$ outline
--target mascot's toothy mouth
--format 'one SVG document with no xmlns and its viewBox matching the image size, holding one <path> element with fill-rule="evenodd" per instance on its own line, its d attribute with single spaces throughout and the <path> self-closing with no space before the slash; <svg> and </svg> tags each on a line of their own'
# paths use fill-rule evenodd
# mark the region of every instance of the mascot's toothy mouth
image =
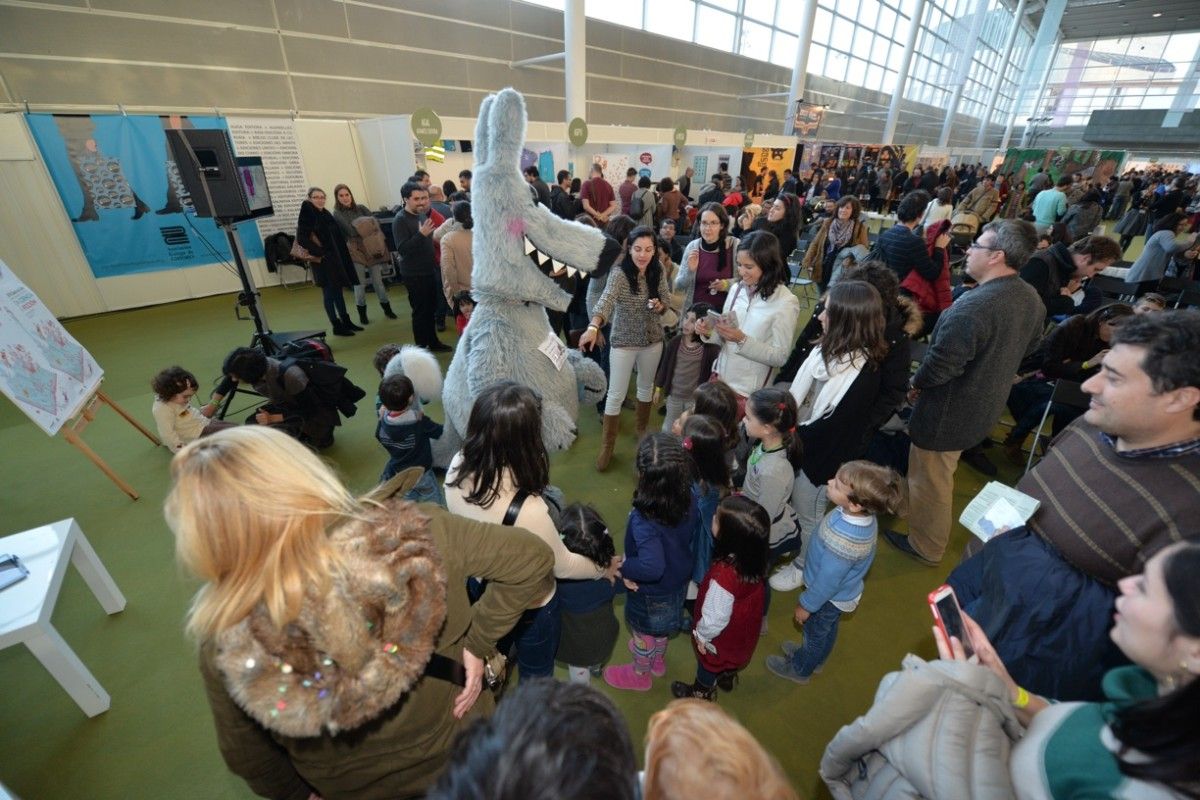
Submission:
<svg viewBox="0 0 1200 800">
<path fill-rule="evenodd" d="M 561 273 L 565 268 L 567 276 L 572 277 L 581 272 L 581 271 L 562 262 L 543 252 L 526 236 L 524 237 L 524 247 L 526 255 L 531 255 L 539 266 L 550 268 L 551 272 L 555 274 Z"/>
</svg>

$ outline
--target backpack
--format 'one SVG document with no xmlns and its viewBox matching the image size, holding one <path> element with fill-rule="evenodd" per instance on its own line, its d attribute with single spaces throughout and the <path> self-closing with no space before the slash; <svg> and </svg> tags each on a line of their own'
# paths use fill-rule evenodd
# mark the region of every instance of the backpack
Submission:
<svg viewBox="0 0 1200 800">
<path fill-rule="evenodd" d="M 641 219 L 645 211 L 644 196 L 644 190 L 640 190 L 632 196 L 630 208 L 630 216 L 636 221 Z"/>
<path fill-rule="evenodd" d="M 280 358 L 307 359 L 330 362 L 334 362 L 334 357 L 331 348 L 323 339 L 315 338 L 305 338 L 289 342 L 281 348 Z"/>
<path fill-rule="evenodd" d="M 327 361 L 317 358 L 300 358 L 289 356 L 281 359 L 277 378 L 282 389 L 286 372 L 294 366 L 301 368 L 308 378 L 308 389 L 312 392 L 315 399 L 323 406 L 336 408 L 342 415 L 348 418 L 354 416 L 357 410 L 356 403 L 366 396 L 366 392 L 351 382 L 346 376 L 347 369 L 331 360 Z M 301 340 L 308 343 L 316 340 Z"/>
</svg>

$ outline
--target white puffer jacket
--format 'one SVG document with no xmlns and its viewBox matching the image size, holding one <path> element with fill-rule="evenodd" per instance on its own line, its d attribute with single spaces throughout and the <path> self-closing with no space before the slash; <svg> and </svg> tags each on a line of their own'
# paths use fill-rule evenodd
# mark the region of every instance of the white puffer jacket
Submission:
<svg viewBox="0 0 1200 800">
<path fill-rule="evenodd" d="M 1010 752 L 1024 730 L 1015 717 L 1005 684 L 987 668 L 974 664 L 942 660 L 927 662 L 911 654 L 903 660 L 902 671 L 888 674 L 881 681 L 873 705 L 867 714 L 841 729 L 826 748 L 819 772 L 835 800 L 911 800 L 918 797 L 928 800 L 1010 800 L 1015 796 L 1009 772 Z"/>
</svg>

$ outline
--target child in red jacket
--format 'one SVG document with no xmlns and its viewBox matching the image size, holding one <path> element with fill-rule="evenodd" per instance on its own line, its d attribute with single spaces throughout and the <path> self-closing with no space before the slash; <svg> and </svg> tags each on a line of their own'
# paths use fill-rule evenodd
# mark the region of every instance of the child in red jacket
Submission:
<svg viewBox="0 0 1200 800">
<path fill-rule="evenodd" d="M 765 580 L 768 564 L 769 515 L 759 504 L 741 495 L 725 497 L 719 506 L 713 520 L 714 547 L 712 564 L 701 583 L 696 601 L 696 621 L 692 633 L 697 659 L 696 681 L 692 684 L 676 681 L 670 686 L 674 697 L 693 697 L 714 700 L 718 684 L 724 691 L 732 691 L 738 671 L 750 662 L 759 639 L 765 599 Z"/>
</svg>

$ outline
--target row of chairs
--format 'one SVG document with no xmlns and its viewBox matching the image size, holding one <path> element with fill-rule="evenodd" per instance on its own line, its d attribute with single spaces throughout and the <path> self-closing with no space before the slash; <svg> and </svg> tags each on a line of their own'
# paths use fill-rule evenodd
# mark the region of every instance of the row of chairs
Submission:
<svg viewBox="0 0 1200 800">
<path fill-rule="evenodd" d="M 1191 307 L 1200 307 L 1200 281 L 1177 277 L 1166 277 L 1159 279 L 1137 282 L 1126 282 L 1120 278 L 1101 274 L 1091 278 L 1090 285 L 1099 290 L 1106 299 L 1115 302 L 1132 302 L 1148 292 L 1154 291 L 1164 295 L 1168 299 L 1168 303 L 1172 308 Z"/>
</svg>

